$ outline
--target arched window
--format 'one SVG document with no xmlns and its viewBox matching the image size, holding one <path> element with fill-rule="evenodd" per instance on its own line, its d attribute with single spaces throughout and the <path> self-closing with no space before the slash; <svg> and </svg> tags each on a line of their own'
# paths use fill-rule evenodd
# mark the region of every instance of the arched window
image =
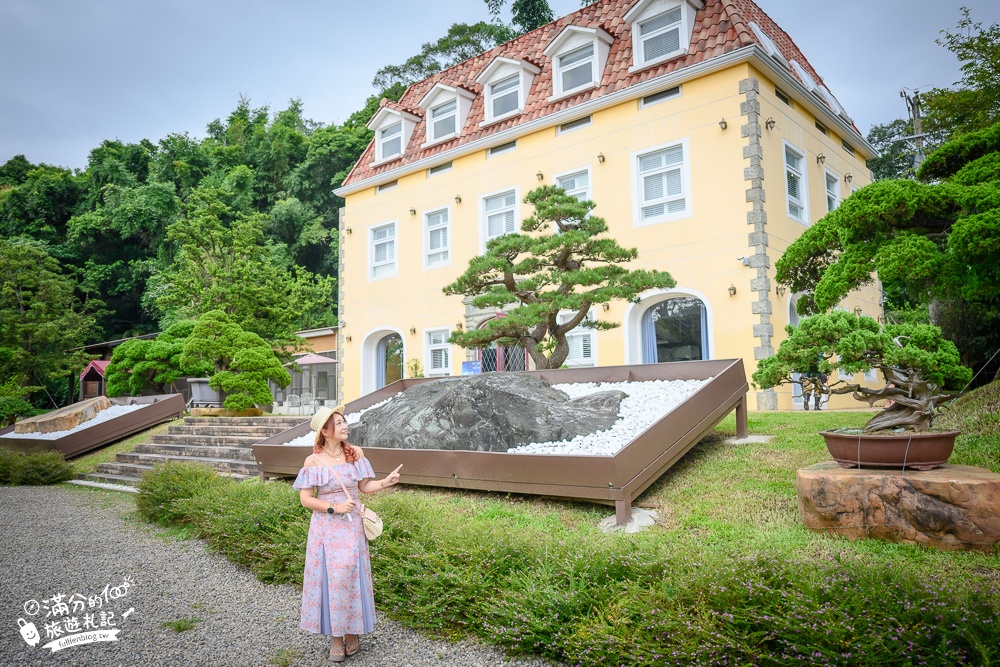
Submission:
<svg viewBox="0 0 1000 667">
<path fill-rule="evenodd" d="M 403 377 L 403 345 L 402 338 L 397 334 L 393 333 L 383 337 L 379 340 L 376 350 L 375 360 L 376 382 L 375 390 L 381 388 Z"/>
<path fill-rule="evenodd" d="M 708 334 L 707 313 L 704 303 L 698 298 L 687 296 L 677 296 L 654 304 L 644 311 L 641 319 L 642 359 L 643 363 L 670 362 L 708 359 Z"/>
</svg>

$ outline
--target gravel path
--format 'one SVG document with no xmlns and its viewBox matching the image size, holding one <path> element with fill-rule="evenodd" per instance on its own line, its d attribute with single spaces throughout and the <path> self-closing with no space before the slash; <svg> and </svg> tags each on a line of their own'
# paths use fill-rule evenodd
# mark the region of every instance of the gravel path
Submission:
<svg viewBox="0 0 1000 667">
<path fill-rule="evenodd" d="M 71 490 L 61 487 L 0 487 L 0 666 L 184 666 L 327 665 L 328 639 L 299 631 L 300 589 L 292 585 L 265 585 L 218 554 L 209 553 L 201 540 L 179 541 L 160 535 L 158 530 L 134 518 L 132 496 L 87 489 Z M 540 660 L 509 659 L 497 650 L 470 642 L 453 643 L 431 639 L 380 617 L 375 632 L 362 638 L 361 651 L 344 663 L 353 667 L 542 667 L 553 664 Z M 120 631 L 117 641 L 85 644 L 50 653 L 44 623 L 75 616 L 82 622 L 87 612 L 98 625 L 101 611 L 115 614 L 109 618 Z M 32 599 L 54 611 L 60 593 L 70 612 L 45 619 L 45 608 L 31 617 L 23 607 Z M 17 619 L 33 620 L 42 636 L 37 646 L 31 648 L 21 637 Z M 102 607 L 84 608 L 81 601 L 74 612 L 70 596 L 76 593 L 88 598 L 100 595 Z M 178 633 L 162 624 L 189 618 L 199 618 L 193 629 Z"/>
</svg>

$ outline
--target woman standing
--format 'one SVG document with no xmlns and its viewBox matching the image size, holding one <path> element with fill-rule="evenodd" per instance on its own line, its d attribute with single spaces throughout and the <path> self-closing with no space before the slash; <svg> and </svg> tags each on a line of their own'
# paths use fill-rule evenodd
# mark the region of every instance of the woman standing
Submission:
<svg viewBox="0 0 1000 667">
<path fill-rule="evenodd" d="M 399 479 L 398 468 L 381 480 L 374 480 L 374 472 L 362 450 L 347 443 L 348 429 L 342 405 L 334 409 L 323 407 L 314 415 L 310 426 L 317 432 L 312 454 L 306 459 L 293 486 L 300 491 L 300 501 L 305 508 L 313 510 L 308 537 L 303 589 L 303 601 L 300 628 L 309 632 L 333 636 L 329 659 L 338 663 L 359 650 L 359 635 L 373 631 L 375 618 L 369 550 L 357 493 L 373 493 L 396 484 Z"/>
</svg>

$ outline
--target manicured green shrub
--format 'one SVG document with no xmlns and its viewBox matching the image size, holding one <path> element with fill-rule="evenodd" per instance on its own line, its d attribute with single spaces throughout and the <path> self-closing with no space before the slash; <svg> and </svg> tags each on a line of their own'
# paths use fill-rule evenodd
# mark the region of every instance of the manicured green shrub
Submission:
<svg viewBox="0 0 1000 667">
<path fill-rule="evenodd" d="M 914 546 L 912 561 L 883 567 L 846 555 L 831 561 L 758 553 L 749 548 L 736 554 L 665 539 L 662 530 L 633 535 L 602 535 L 588 524 L 574 528 L 560 517 L 501 499 L 479 497 L 458 502 L 447 494 L 403 491 L 364 498 L 386 520 L 385 534 L 371 545 L 377 605 L 389 615 L 410 626 L 454 636 L 474 636 L 516 654 L 538 655 L 581 667 L 695 665 L 910 665 L 995 664 L 1000 658 L 996 624 L 1000 609 L 1000 582 L 988 577 L 930 577 L 917 564 L 927 557 Z M 288 484 L 218 479 L 219 483 L 171 487 L 177 500 L 159 499 L 173 514 L 231 560 L 248 567 L 263 581 L 301 583 L 310 512 L 299 505 L 298 494 Z M 163 480 L 171 465 L 158 469 Z"/>
<path fill-rule="evenodd" d="M 205 465 L 190 463 L 171 462 L 156 465 L 142 477 L 136 501 L 136 507 L 141 517 L 147 521 L 164 525 L 183 522 L 188 518 L 174 507 L 178 501 L 208 492 L 227 481 Z"/>
<path fill-rule="evenodd" d="M 0 484 L 9 485 L 53 485 L 74 478 L 75 474 L 72 465 L 66 462 L 63 454 L 57 451 L 51 451 L 24 453 L 5 447 L 0 447 Z"/>
</svg>

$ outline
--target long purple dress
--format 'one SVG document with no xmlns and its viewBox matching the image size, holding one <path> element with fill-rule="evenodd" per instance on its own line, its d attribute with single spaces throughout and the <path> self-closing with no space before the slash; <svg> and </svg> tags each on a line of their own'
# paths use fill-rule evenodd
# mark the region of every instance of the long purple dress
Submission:
<svg viewBox="0 0 1000 667">
<path fill-rule="evenodd" d="M 374 630 L 375 613 L 369 550 L 364 531 L 360 508 L 358 504 L 350 514 L 329 514 L 313 510 L 308 537 L 303 587 L 301 629 L 318 634 L 337 636 L 368 633 Z M 345 494 L 333 473 L 334 468 L 354 500 L 358 500 L 358 481 L 375 476 L 368 459 L 363 457 L 355 462 L 331 466 L 308 466 L 301 469 L 293 485 L 294 489 L 318 488 L 317 497 L 331 504 L 345 501 Z"/>
</svg>

